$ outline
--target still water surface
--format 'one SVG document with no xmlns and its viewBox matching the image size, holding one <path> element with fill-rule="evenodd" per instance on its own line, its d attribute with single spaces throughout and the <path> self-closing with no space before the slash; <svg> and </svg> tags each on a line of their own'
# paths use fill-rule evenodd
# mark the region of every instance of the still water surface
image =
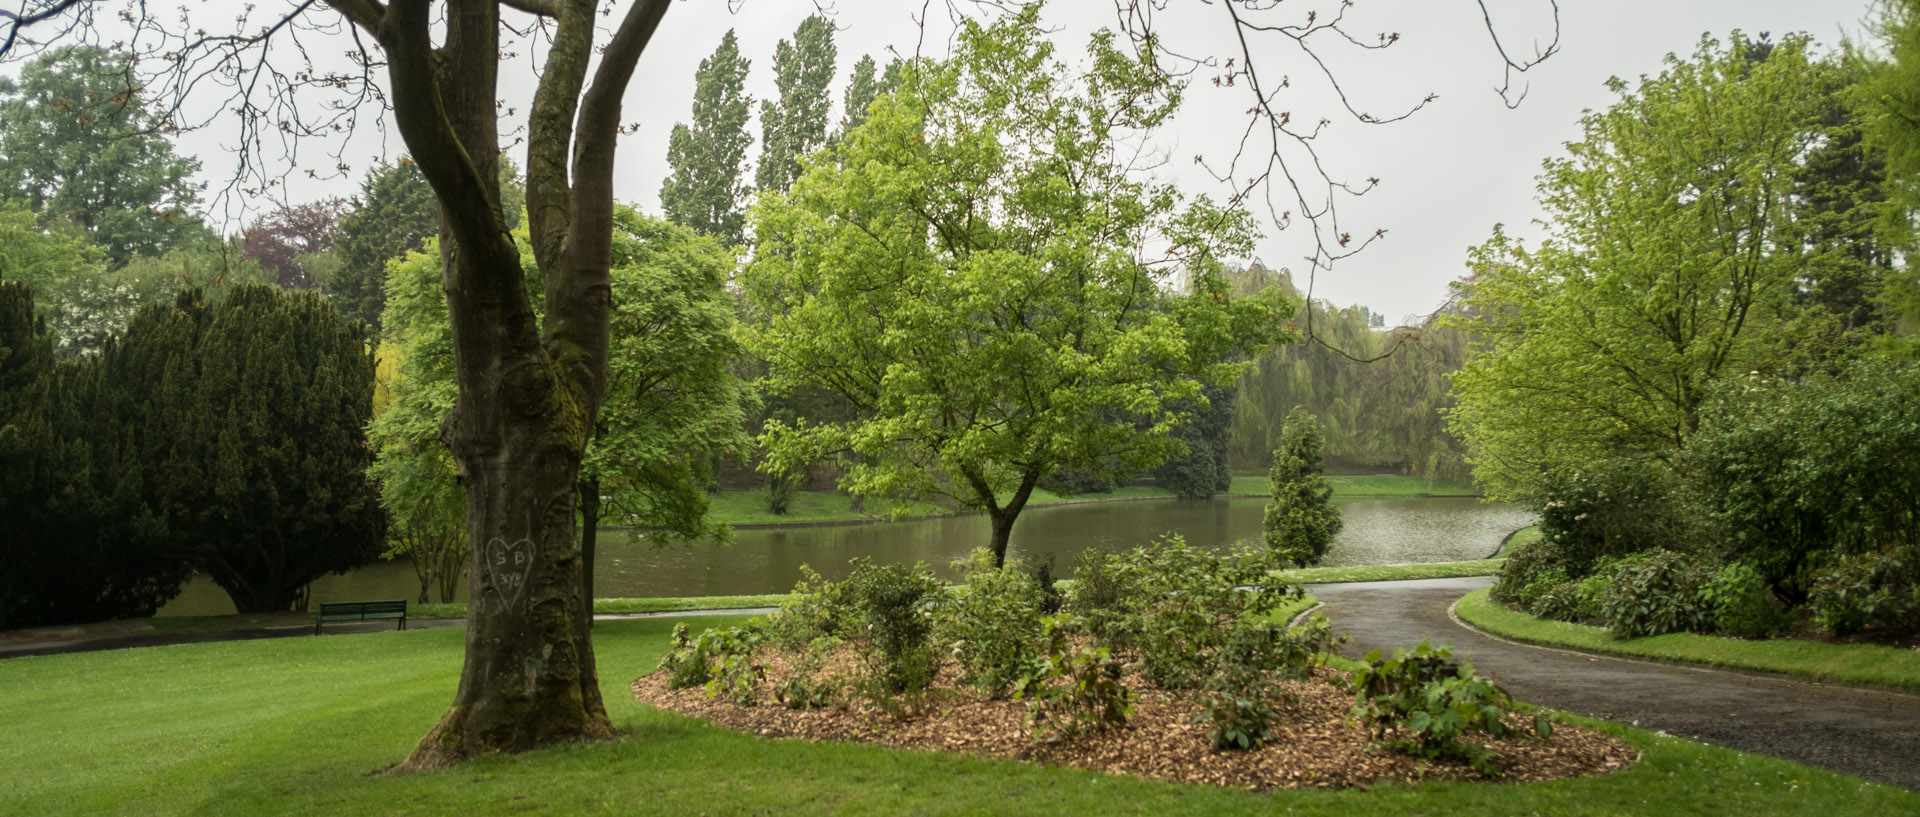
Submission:
<svg viewBox="0 0 1920 817">
<path fill-rule="evenodd" d="M 883 524 L 739 530 L 730 545 L 656 548 L 632 531 L 602 531 L 596 559 L 596 595 L 605 598 L 781 593 L 791 590 L 804 563 L 833 578 L 845 575 L 850 560 L 864 555 L 885 562 L 924 562 L 947 575 L 947 564 L 988 541 L 990 527 L 984 514 Z M 1122 551 L 1163 534 L 1180 533 L 1192 544 L 1220 549 L 1260 538 L 1264 498 L 1201 501 L 1157 500 L 1040 507 L 1023 512 L 1010 541 L 1010 556 L 1031 560 L 1053 557 L 1056 576 L 1067 577 L 1076 554 L 1089 547 Z M 1522 508 L 1468 498 L 1337 499 L 1346 523 L 1323 564 L 1334 566 L 1391 564 L 1479 559 L 1488 555 L 1508 532 L 1533 522 L 1533 515 Z M 375 563 L 347 574 L 324 577 L 313 584 L 313 601 L 418 598 L 418 582 L 409 563 L 403 561 Z M 181 596 L 161 610 L 160 615 L 221 615 L 235 612 L 225 593 L 203 576 L 195 576 Z"/>
</svg>

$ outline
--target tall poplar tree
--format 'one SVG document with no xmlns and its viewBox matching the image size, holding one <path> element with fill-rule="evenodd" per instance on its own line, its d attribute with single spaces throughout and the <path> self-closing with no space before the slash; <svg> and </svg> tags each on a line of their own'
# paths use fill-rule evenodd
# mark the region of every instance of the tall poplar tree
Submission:
<svg viewBox="0 0 1920 817">
<path fill-rule="evenodd" d="M 791 40 L 782 40 L 776 47 L 774 66 L 778 100 L 761 102 L 762 150 L 756 173 L 756 186 L 763 191 L 786 192 L 801 174 L 800 159 L 826 142 L 830 103 L 828 87 L 834 73 L 837 54 L 830 25 L 821 15 L 813 15 L 802 21 Z"/>
<path fill-rule="evenodd" d="M 852 69 L 847 87 L 843 93 L 843 115 L 833 138 L 840 139 L 864 122 L 870 105 L 880 96 L 895 90 L 900 82 L 904 64 L 897 58 L 890 61 L 883 73 L 877 73 L 878 67 L 871 55 L 863 55 Z"/>
<path fill-rule="evenodd" d="M 751 63 L 740 57 L 735 32 L 729 29 L 711 56 L 699 63 L 691 124 L 676 124 L 669 138 L 668 161 L 672 172 L 659 191 L 662 210 L 668 220 L 733 245 L 742 244 L 745 215 L 744 201 L 750 192 L 743 180 L 743 165 L 751 138 L 747 128 L 751 101 L 743 88 Z"/>
</svg>

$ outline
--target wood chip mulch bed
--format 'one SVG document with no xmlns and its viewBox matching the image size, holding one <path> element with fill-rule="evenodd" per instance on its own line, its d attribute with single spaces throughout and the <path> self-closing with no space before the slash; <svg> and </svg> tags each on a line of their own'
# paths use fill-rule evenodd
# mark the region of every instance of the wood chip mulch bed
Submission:
<svg viewBox="0 0 1920 817">
<path fill-rule="evenodd" d="M 1134 712 L 1127 726 L 1049 742 L 1035 742 L 1023 725 L 1024 701 L 980 701 L 956 684 L 952 665 L 943 670 L 923 716 L 898 718 L 862 700 L 816 710 L 791 710 L 774 700 L 765 682 L 759 704 L 748 707 L 709 697 L 703 687 L 669 690 L 665 669 L 637 679 L 630 686 L 638 699 L 657 708 L 701 718 L 732 729 L 769 738 L 862 742 L 890 746 L 1029 760 L 1161 780 L 1256 789 L 1362 788 L 1381 780 L 1404 781 L 1482 779 L 1480 774 L 1464 763 L 1420 759 L 1369 747 L 1367 731 L 1346 721 L 1353 694 L 1333 685 L 1338 672 L 1320 667 L 1314 680 L 1287 684 L 1298 701 L 1286 709 L 1275 740 L 1255 751 L 1215 751 L 1205 725 L 1192 717 L 1202 710 L 1198 692 L 1161 690 L 1132 675 L 1125 679 L 1134 692 Z M 1637 762 L 1638 753 L 1615 737 L 1556 722 L 1551 740 L 1507 739 L 1486 742 L 1498 753 L 1504 782 L 1526 782 L 1602 775 Z M 785 662 L 777 657 L 768 662 L 768 679 L 785 677 Z M 851 669 L 845 659 L 826 670 Z"/>
</svg>

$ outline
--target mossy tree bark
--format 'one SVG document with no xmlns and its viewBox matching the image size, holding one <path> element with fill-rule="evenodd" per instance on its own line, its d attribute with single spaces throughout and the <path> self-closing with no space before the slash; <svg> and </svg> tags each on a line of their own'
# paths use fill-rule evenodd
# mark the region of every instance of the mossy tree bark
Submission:
<svg viewBox="0 0 1920 817">
<path fill-rule="evenodd" d="M 465 484 L 471 550 L 467 655 L 453 705 L 399 768 L 431 768 L 486 753 L 523 751 L 566 741 L 610 737 L 613 731 L 601 700 L 589 631 L 591 604 L 582 591 L 583 562 L 574 526 L 579 467 L 608 379 L 613 158 L 623 94 L 636 63 L 667 7 L 665 0 L 644 0 L 631 7 L 605 45 L 594 43 L 599 17 L 594 0 L 449 0 L 438 10 L 430 0 L 328 0 L 385 50 L 395 122 L 440 203 L 442 267 L 454 342 L 458 398 L 443 431 Z M 545 288 L 544 321 L 535 317 L 500 202 L 497 88 L 501 6 L 547 18 L 552 36 L 527 127 L 528 217 L 535 257 Z M 436 11 L 445 14 L 441 46 L 434 48 Z"/>
</svg>

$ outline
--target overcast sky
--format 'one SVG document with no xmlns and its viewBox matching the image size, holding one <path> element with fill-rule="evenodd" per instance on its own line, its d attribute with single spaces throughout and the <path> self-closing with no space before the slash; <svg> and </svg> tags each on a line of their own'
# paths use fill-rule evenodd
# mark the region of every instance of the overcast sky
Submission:
<svg viewBox="0 0 1920 817">
<path fill-rule="evenodd" d="M 1534 180 L 1542 161 L 1578 135 L 1579 114 L 1611 104 L 1605 80 L 1659 72 L 1664 54 L 1691 54 L 1703 34 L 1809 32 L 1823 48 L 1861 35 L 1870 0 L 1562 0 L 1560 53 L 1518 80 L 1528 92 L 1518 110 L 1508 110 L 1495 92 L 1503 74 L 1476 3 L 1469 0 L 1358 0 L 1345 28 L 1360 38 L 1398 32 L 1402 40 L 1386 53 L 1328 47 L 1323 53 L 1358 109 L 1387 117 L 1433 93 L 1439 100 L 1408 120 L 1388 125 L 1357 124 L 1333 106 L 1311 61 L 1278 43 L 1255 43 L 1259 69 L 1268 84 L 1285 75 L 1292 89 L 1277 104 L 1301 120 L 1326 116 L 1334 122 L 1320 139 L 1322 158 L 1335 176 L 1355 182 L 1377 176 L 1382 184 L 1362 200 L 1343 202 L 1341 229 L 1360 236 L 1385 228 L 1388 237 L 1317 277 L 1314 296 L 1340 304 L 1363 303 L 1393 322 L 1430 312 L 1445 300 L 1447 283 L 1463 273 L 1464 249 L 1484 241 L 1496 223 L 1532 236 Z M 815 5 L 801 0 L 747 0 L 732 14 L 724 0 L 688 0 L 674 4 L 643 59 L 626 101 L 626 119 L 641 126 L 621 143 L 616 196 L 649 212 L 658 212 L 657 191 L 666 174 L 666 140 L 675 122 L 689 119 L 696 66 L 732 27 L 752 68 L 747 91 L 757 100 L 773 96 L 772 53 Z M 929 6 L 892 0 L 841 0 L 833 5 L 840 73 L 832 90 L 835 121 L 845 75 L 861 54 L 945 54 L 948 26 L 937 20 L 923 36 L 913 17 Z M 1248 102 L 1236 89 L 1221 96 L 1202 74 L 1179 120 L 1156 140 L 1168 160 L 1160 172 L 1176 178 L 1189 193 L 1225 191 L 1192 163 L 1196 154 L 1218 162 L 1231 154 Z M 1196 0 L 1172 0 L 1161 21 L 1184 53 L 1228 55 L 1234 46 L 1221 7 Z M 1526 54 L 1553 36 L 1545 0 L 1488 0 L 1487 6 L 1510 54 Z M 1087 30 L 1114 22 L 1112 1 L 1054 0 L 1047 12 L 1067 57 L 1082 54 Z M 1305 275 L 1306 224 L 1282 232 L 1269 225 L 1257 255 L 1269 265 Z M 182 150 L 200 155 L 210 177 L 225 169 L 218 146 L 230 140 L 212 129 L 183 138 Z M 351 194 L 357 185 L 344 181 L 304 186 L 292 199 Z M 350 153 L 355 181 L 378 148 L 370 145 Z M 1278 9 L 1303 14 L 1313 0 L 1290 0 Z M 393 136 L 389 157 L 403 152 Z"/>
<path fill-rule="evenodd" d="M 1335 119 L 1322 154 L 1336 173 L 1357 181 L 1377 176 L 1383 183 L 1360 202 L 1343 204 L 1342 228 L 1360 236 L 1385 227 L 1388 237 L 1317 277 L 1315 296 L 1341 304 L 1362 303 L 1396 321 L 1435 309 L 1446 297 L 1446 284 L 1463 273 L 1464 249 L 1485 240 L 1495 223 L 1524 226 L 1537 216 L 1532 187 L 1541 162 L 1577 136 L 1581 111 L 1605 107 L 1615 98 L 1603 86 L 1608 77 L 1659 73 L 1664 54 L 1690 55 L 1702 34 L 1808 32 L 1823 46 L 1836 47 L 1844 33 L 1859 39 L 1871 0 L 1562 0 L 1560 53 L 1525 76 L 1528 94 L 1517 110 L 1508 110 L 1494 91 L 1503 76 L 1476 3 L 1467 0 L 1359 0 L 1349 18 L 1354 34 L 1399 33 L 1403 39 L 1388 53 L 1327 49 L 1358 107 L 1383 116 L 1437 92 L 1439 100 L 1407 121 L 1380 126 L 1356 124 L 1314 97 L 1314 67 L 1297 53 L 1274 46 L 1260 54 L 1263 75 L 1286 75 L 1305 97 L 1295 118 L 1310 110 Z M 643 127 L 621 147 L 618 196 L 655 212 L 671 124 L 689 118 L 695 69 L 729 27 L 737 31 L 742 53 L 753 61 L 748 90 L 758 100 L 772 96 L 772 52 L 812 8 L 794 0 L 748 0 L 739 14 L 722 14 L 713 0 L 691 0 L 674 7 L 640 66 L 641 78 L 627 98 L 629 116 Z M 1187 114 L 1160 139 L 1188 192 L 1220 192 L 1221 187 L 1193 168 L 1191 156 L 1225 157 L 1244 124 L 1245 96 L 1220 97 L 1203 78 L 1190 96 Z M 841 0 L 834 8 L 842 76 L 863 53 L 913 52 L 920 34 L 913 21 L 922 4 Z M 1541 0 L 1495 0 L 1487 4 L 1510 52 L 1529 52 L 1553 34 Z M 1185 50 L 1227 53 L 1229 28 L 1216 6 L 1175 0 L 1165 21 L 1187 36 Z M 1080 54 L 1086 27 L 1112 24 L 1112 2 L 1053 0 L 1046 17 L 1061 27 L 1062 55 Z M 1259 255 L 1269 265 L 1305 272 L 1303 224 L 1281 233 L 1268 224 Z M 944 54 L 946 42 L 936 30 L 922 49 Z"/>
</svg>

